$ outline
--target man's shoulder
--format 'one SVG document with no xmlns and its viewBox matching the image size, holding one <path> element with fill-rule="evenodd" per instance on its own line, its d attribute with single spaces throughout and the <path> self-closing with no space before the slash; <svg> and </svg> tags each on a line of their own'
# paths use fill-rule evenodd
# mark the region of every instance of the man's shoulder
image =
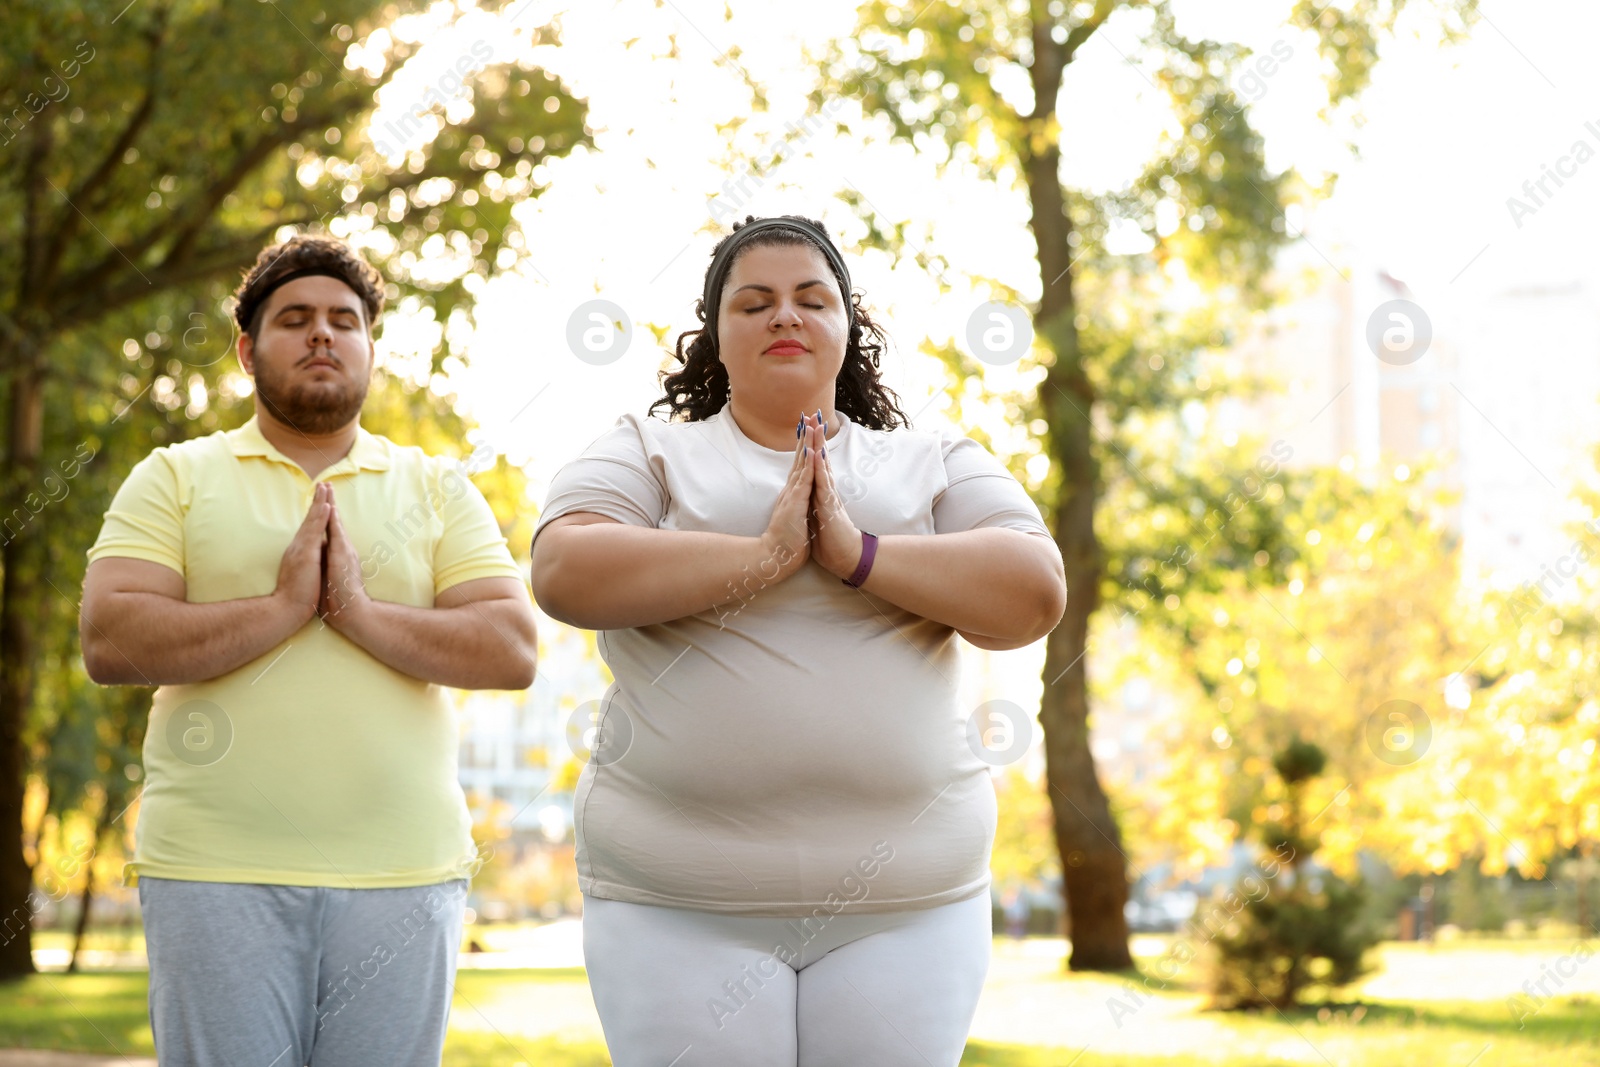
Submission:
<svg viewBox="0 0 1600 1067">
<path fill-rule="evenodd" d="M 188 466 L 231 455 L 233 451 L 232 444 L 236 430 L 218 430 L 211 433 L 187 438 L 156 447 L 145 457 L 147 461 L 174 463 Z"/>
<path fill-rule="evenodd" d="M 460 455 L 431 452 L 418 445 L 400 444 L 384 435 L 363 430 L 364 438 L 363 447 L 375 457 L 382 457 L 385 471 L 420 473 L 433 480 L 445 478 L 453 473 L 470 477 L 490 468 L 496 463 L 498 454 L 494 447 L 487 443 L 479 443 L 470 452 Z"/>
</svg>

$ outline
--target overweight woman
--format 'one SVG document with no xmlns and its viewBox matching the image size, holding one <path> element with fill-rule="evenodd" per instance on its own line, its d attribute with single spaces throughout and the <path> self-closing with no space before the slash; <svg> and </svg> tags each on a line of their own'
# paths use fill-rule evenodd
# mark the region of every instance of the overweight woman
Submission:
<svg viewBox="0 0 1600 1067">
<path fill-rule="evenodd" d="M 958 703 L 959 638 L 984 649 L 1013 649 L 1041 638 L 1060 620 L 1066 597 L 1062 559 L 1035 506 L 1006 469 L 976 441 L 955 434 L 913 430 L 878 373 L 884 336 L 853 293 L 844 259 L 818 222 L 785 216 L 748 220 L 715 246 L 697 313 L 705 326 L 678 339 L 679 370 L 663 375 L 670 420 L 628 414 L 557 474 L 533 538 L 534 597 L 552 618 L 599 632 L 599 648 L 615 679 L 600 702 L 597 741 L 576 788 L 575 817 L 586 967 L 609 1049 L 617 1067 L 956 1065 L 988 968 L 991 934 L 988 867 L 996 805 L 987 766 L 967 743 L 969 709 Z"/>
</svg>

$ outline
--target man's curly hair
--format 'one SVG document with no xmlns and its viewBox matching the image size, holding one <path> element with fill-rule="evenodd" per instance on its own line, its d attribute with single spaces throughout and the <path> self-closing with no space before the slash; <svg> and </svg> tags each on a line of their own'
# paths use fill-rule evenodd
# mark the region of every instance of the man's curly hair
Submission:
<svg viewBox="0 0 1600 1067">
<path fill-rule="evenodd" d="M 362 300 L 369 334 L 383 309 L 385 285 L 382 276 L 357 252 L 342 241 L 330 237 L 301 234 L 262 250 L 234 293 L 236 301 L 234 316 L 241 330 L 256 341 L 263 313 L 271 293 L 286 281 L 309 274 L 328 275 L 344 281 Z"/>
</svg>

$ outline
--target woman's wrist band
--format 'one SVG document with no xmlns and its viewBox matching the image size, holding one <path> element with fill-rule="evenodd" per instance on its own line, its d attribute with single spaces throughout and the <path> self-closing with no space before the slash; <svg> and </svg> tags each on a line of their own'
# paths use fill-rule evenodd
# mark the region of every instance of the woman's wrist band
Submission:
<svg viewBox="0 0 1600 1067">
<path fill-rule="evenodd" d="M 862 553 L 857 567 L 849 579 L 841 579 L 842 583 L 853 588 L 858 587 L 864 582 L 872 566 L 875 556 L 878 539 L 876 535 L 862 531 Z"/>
</svg>

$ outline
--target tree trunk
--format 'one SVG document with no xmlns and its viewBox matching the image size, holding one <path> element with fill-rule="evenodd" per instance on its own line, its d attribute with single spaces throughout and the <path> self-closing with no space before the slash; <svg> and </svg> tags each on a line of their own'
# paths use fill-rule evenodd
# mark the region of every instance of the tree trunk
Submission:
<svg viewBox="0 0 1600 1067">
<path fill-rule="evenodd" d="M 0 828 L 0 930 L 0 980 L 32 973 L 30 889 L 33 875 L 23 850 L 22 833 L 26 766 L 23 733 L 31 705 L 33 676 L 33 641 L 27 627 L 27 606 L 32 600 L 31 575 L 24 557 L 39 531 L 9 528 L 3 524 L 19 512 L 31 516 L 24 502 L 31 491 L 42 448 L 44 395 L 43 376 L 24 352 L 20 365 L 13 365 L 10 402 L 7 468 L 0 497 L 0 569 L 4 569 L 0 587 Z"/>
<path fill-rule="evenodd" d="M 122 806 L 122 797 L 120 793 L 107 789 L 101 812 L 97 820 L 89 858 L 85 864 L 85 880 L 80 900 L 80 907 L 76 922 L 72 951 L 67 969 L 67 973 L 77 973 L 80 956 L 89 922 L 94 891 L 94 861 L 99 852 L 100 846 Z"/>
<path fill-rule="evenodd" d="M 1072 225 L 1059 175 L 1061 155 L 1055 127 L 1055 102 L 1069 55 L 1050 36 L 1049 20 L 1035 21 L 1033 79 L 1037 107 L 1027 120 L 1031 132 L 1023 155 L 1042 282 L 1041 300 L 1035 319 L 1037 331 L 1054 356 L 1038 395 L 1049 428 L 1046 445 L 1057 479 L 1051 518 L 1054 536 L 1064 560 L 1068 597 L 1064 618 L 1047 640 L 1040 714 L 1055 838 L 1063 864 L 1065 908 L 1071 931 L 1070 969 L 1104 971 L 1131 968 L 1125 912 L 1129 889 L 1120 835 L 1095 769 L 1089 744 L 1086 645 L 1090 617 L 1100 601 L 1101 554 L 1094 528 L 1099 474 L 1092 448 L 1093 389 L 1085 373 L 1078 341 L 1072 270 Z"/>
</svg>

